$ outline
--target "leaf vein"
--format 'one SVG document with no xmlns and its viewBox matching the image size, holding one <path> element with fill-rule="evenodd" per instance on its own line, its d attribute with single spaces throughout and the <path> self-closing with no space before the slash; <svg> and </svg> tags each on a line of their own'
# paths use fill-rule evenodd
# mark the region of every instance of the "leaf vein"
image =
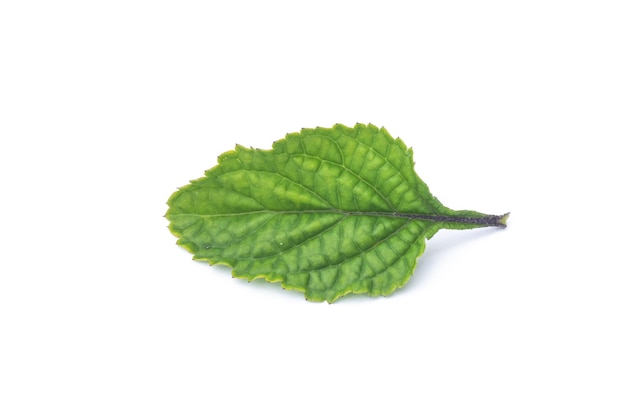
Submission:
<svg viewBox="0 0 626 417">
<path fill-rule="evenodd" d="M 298 156 L 303 156 L 311 158 L 316 159 L 324 163 L 327 163 L 342 168 L 347 172 L 351 174 L 361 182 L 368 186 L 371 189 L 381 198 L 387 203 L 390 209 L 397 211 L 395 206 L 376 186 L 365 179 L 358 173 L 349 167 L 344 164 L 339 164 L 335 162 L 325 159 L 320 158 L 319 156 L 302 153 L 295 153 L 291 155 Z M 337 186 L 336 192 L 339 193 L 339 189 Z"/>
</svg>

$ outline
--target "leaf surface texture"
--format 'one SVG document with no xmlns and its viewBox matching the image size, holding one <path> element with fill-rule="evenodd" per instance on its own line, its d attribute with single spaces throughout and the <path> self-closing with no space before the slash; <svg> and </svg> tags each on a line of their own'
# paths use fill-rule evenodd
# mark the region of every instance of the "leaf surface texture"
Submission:
<svg viewBox="0 0 626 417">
<path fill-rule="evenodd" d="M 443 206 L 414 171 L 413 152 L 399 139 L 392 138 L 386 130 L 370 125 L 357 124 L 353 129 L 339 124 L 331 128 L 304 129 L 275 142 L 270 151 L 240 147 L 219 156 L 217 166 L 205 172 L 205 176 L 181 188 L 170 197 L 166 216 L 170 221 L 170 231 L 179 238 L 178 243 L 194 254 L 194 259 L 232 266 L 233 276 L 251 280 L 261 278 L 271 282 L 281 282 L 284 288 L 302 291 L 308 300 L 332 302 L 348 293 L 366 293 L 373 296 L 390 294 L 408 281 L 416 265 L 416 260 L 424 251 L 425 241 L 442 228 L 464 229 L 505 225 L 506 216 L 493 216 L 471 211 L 453 211 Z"/>
</svg>

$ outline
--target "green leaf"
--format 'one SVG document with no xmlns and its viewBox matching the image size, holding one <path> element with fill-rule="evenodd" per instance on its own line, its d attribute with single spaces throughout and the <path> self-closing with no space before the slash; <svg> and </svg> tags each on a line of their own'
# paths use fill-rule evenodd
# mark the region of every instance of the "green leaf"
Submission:
<svg viewBox="0 0 626 417">
<path fill-rule="evenodd" d="M 339 124 L 331 128 L 304 129 L 275 142 L 271 151 L 239 147 L 218 157 L 218 165 L 205 172 L 205 176 L 181 188 L 170 197 L 166 217 L 170 222 L 170 230 L 178 238 L 178 244 L 193 253 L 194 259 L 232 266 L 233 276 L 251 280 L 262 278 L 270 282 L 281 282 L 284 288 L 302 291 L 308 300 L 332 302 L 349 293 L 366 293 L 372 296 L 389 295 L 408 281 L 425 246 L 425 241 L 441 229 L 467 229 L 490 226 L 505 227 L 508 215 L 494 216 L 472 211 L 454 211 L 443 206 L 414 171 L 413 152 L 399 138 L 394 140 L 386 130 L 370 125 L 357 124 L 353 129 Z"/>
</svg>

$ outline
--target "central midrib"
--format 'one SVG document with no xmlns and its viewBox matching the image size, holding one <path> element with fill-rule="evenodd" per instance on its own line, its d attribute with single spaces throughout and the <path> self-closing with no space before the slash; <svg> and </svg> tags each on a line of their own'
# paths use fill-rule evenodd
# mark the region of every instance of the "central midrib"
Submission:
<svg viewBox="0 0 626 417">
<path fill-rule="evenodd" d="M 365 216 L 376 217 L 401 218 L 415 220 L 423 220 L 446 223 L 454 223 L 480 225 L 502 227 L 506 227 L 505 221 L 507 214 L 503 215 L 485 215 L 481 217 L 441 215 L 437 214 L 424 214 L 393 212 L 369 212 L 357 211 L 335 210 L 259 210 L 257 211 L 230 213 L 211 214 L 185 213 L 175 214 L 171 216 L 179 216 L 181 215 L 203 217 L 225 217 L 240 216 L 258 214 L 274 214 L 278 215 L 289 214 L 336 214 L 350 216 Z"/>
</svg>

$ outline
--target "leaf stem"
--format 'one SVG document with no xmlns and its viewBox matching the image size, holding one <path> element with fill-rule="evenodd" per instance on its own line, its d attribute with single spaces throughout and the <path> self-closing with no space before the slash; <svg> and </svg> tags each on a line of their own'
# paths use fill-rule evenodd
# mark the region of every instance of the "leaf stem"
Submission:
<svg viewBox="0 0 626 417">
<path fill-rule="evenodd" d="M 418 220 L 430 220 L 434 221 L 456 223 L 476 225 L 491 227 L 499 227 L 503 228 L 507 226 L 506 223 L 510 213 L 506 213 L 502 215 L 487 215 L 480 217 L 468 217 L 470 216 L 463 217 L 439 215 L 428 215 L 404 213 L 394 213 L 393 216 L 408 218 Z"/>
</svg>

